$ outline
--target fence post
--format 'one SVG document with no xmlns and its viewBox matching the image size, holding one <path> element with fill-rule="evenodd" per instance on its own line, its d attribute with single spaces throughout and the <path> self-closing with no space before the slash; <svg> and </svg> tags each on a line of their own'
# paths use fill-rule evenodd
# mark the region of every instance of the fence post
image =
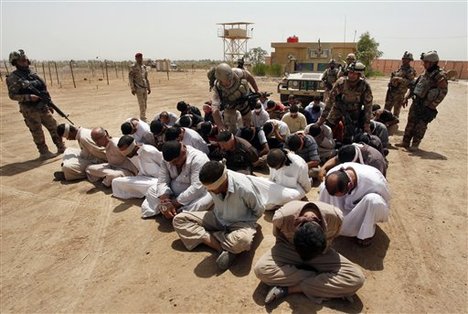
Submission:
<svg viewBox="0 0 468 314">
<path fill-rule="evenodd" d="M 73 70 L 73 65 L 72 67 L 73 60 L 70 60 L 69 65 L 71 71 L 72 79 L 74 87 L 75 89 L 76 87 L 76 86 Z"/>
<path fill-rule="evenodd" d="M 50 63 L 50 61 L 48 61 L 48 68 L 50 80 L 50 86 L 53 86 L 53 82 L 51 70 Z"/>
<path fill-rule="evenodd" d="M 59 86 L 60 87 L 62 87 L 60 82 L 59 79 L 58 71 L 56 62 L 54 60 L 53 64 L 54 62 L 55 71 L 56 75 L 57 83 Z"/>
<path fill-rule="evenodd" d="M 125 62 L 121 62 L 120 66 L 121 66 L 122 79 L 125 81 L 124 72 L 124 66 Z"/>
<path fill-rule="evenodd" d="M 113 62 L 113 63 L 115 70 L 116 78 L 118 78 L 118 66 L 116 62 Z"/>
<path fill-rule="evenodd" d="M 7 64 L 5 60 L 3 60 L 3 64 L 4 63 L 7 75 L 8 77 L 9 73 L 9 70 Z"/>
<path fill-rule="evenodd" d="M 107 60 L 104 60 L 105 69 L 107 84 L 108 86 L 109 84 L 108 69 Z"/>
<path fill-rule="evenodd" d="M 43 75 L 45 83 L 47 84 L 46 72 L 45 69 L 44 62 L 42 62 Z"/>
</svg>

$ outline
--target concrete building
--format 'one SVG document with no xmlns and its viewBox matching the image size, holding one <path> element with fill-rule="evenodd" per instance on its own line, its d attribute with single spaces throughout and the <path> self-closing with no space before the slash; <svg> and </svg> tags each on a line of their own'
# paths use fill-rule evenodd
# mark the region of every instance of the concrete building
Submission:
<svg viewBox="0 0 468 314">
<path fill-rule="evenodd" d="M 333 58 L 339 63 L 343 64 L 348 53 L 356 53 L 357 49 L 357 43 L 329 42 L 299 42 L 299 39 L 295 36 L 288 38 L 286 42 L 271 43 L 271 47 L 275 50 L 271 53 L 270 64 L 280 64 L 283 68 L 284 72 L 323 72 L 327 67 L 329 60 Z"/>
</svg>

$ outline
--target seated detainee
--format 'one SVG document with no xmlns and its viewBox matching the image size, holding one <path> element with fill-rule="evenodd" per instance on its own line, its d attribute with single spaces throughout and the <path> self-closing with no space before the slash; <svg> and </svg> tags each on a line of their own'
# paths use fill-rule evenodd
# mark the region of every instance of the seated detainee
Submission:
<svg viewBox="0 0 468 314">
<path fill-rule="evenodd" d="M 290 135 L 290 130 L 286 123 L 280 120 L 270 119 L 264 124 L 263 129 L 269 145 L 270 149 L 277 148 L 283 148 L 286 137 Z"/>
<path fill-rule="evenodd" d="M 257 151 L 250 143 L 242 138 L 235 136 L 229 131 L 224 131 L 219 133 L 217 139 L 219 147 L 220 152 L 220 156 L 217 157 L 226 160 L 226 165 L 228 169 L 246 174 L 251 174 L 253 166 L 257 163 L 259 159 Z"/>
<path fill-rule="evenodd" d="M 213 210 L 198 212 L 187 212 L 181 213 L 174 217 L 173 226 L 186 248 L 190 251 L 200 244 L 204 244 L 216 250 L 219 254 L 216 263 L 219 269 L 226 270 L 231 266 L 237 254 L 250 250 L 257 227 L 257 220 L 262 216 L 264 209 L 255 185 L 247 176 L 227 169 L 222 163 L 215 161 L 210 161 L 203 166 L 199 174 L 199 179 L 213 198 L 214 206 Z"/>
<path fill-rule="evenodd" d="M 281 120 L 287 124 L 289 129 L 291 133 L 295 133 L 299 131 L 303 131 L 307 125 L 307 121 L 305 116 L 301 113 L 299 111 L 298 105 L 294 104 L 290 106 L 290 109 L 288 113 L 284 114 Z"/>
<path fill-rule="evenodd" d="M 103 127 L 92 128 L 91 134 L 92 140 L 100 147 L 104 147 L 106 153 L 107 163 L 89 165 L 85 170 L 88 180 L 93 183 L 102 180 L 103 185 L 107 187 L 111 187 L 113 179 L 126 176 L 133 176 L 137 174 L 138 170 L 126 157 L 122 155 L 117 145 L 118 145 L 119 138 L 112 138 Z"/>
<path fill-rule="evenodd" d="M 137 143 L 134 138 L 128 135 L 124 135 L 119 140 L 118 145 L 120 152 L 125 156 L 133 163 L 138 170 L 137 176 L 122 177 L 116 178 L 112 181 L 112 192 L 113 196 L 123 199 L 140 198 L 144 197 L 149 187 L 158 183 L 157 178 L 159 175 L 160 167 L 162 160 L 162 153 L 153 146 L 144 144 Z"/>
<path fill-rule="evenodd" d="M 130 135 L 135 138 L 137 143 L 149 144 L 153 144 L 153 137 L 151 132 L 150 127 L 147 123 L 139 119 L 135 118 L 128 118 L 121 126 L 121 131 L 123 135 Z"/>
<path fill-rule="evenodd" d="M 161 147 L 164 142 L 165 133 L 169 126 L 165 125 L 165 124 L 158 120 L 153 120 L 150 124 L 150 129 L 153 136 L 153 142 L 155 143 L 151 144 L 160 150 Z"/>
<path fill-rule="evenodd" d="M 198 124 L 204 121 L 203 120 L 201 117 L 195 115 L 189 114 L 185 114 L 187 115 L 184 115 L 178 119 L 177 124 L 182 127 L 189 128 L 195 130 L 196 130 Z"/>
<path fill-rule="evenodd" d="M 266 111 L 268 112 L 270 119 L 272 119 L 281 120 L 283 116 L 288 110 L 288 108 L 282 104 L 276 102 L 272 100 L 268 100 L 267 103 Z"/>
<path fill-rule="evenodd" d="M 79 149 L 67 147 L 63 155 L 62 167 L 62 171 L 53 172 L 55 179 L 60 181 L 64 180 L 69 181 L 82 179 L 86 178 L 86 167 L 92 164 L 98 164 L 107 162 L 105 150 L 103 147 L 99 147 L 92 139 L 91 134 L 91 129 L 80 127 L 76 127 L 69 124 L 59 124 L 57 127 L 57 135 L 68 140 L 76 140 L 80 148 Z"/>
<path fill-rule="evenodd" d="M 336 144 L 333 138 L 333 133 L 330 127 L 324 124 L 320 126 L 317 124 L 311 124 L 306 127 L 304 133 L 312 136 L 316 142 L 318 146 L 318 152 L 321 162 L 324 163 L 331 158 L 336 155 L 337 150 L 335 148 Z"/>
<path fill-rule="evenodd" d="M 265 302 L 267 304 L 280 300 L 288 295 L 302 293 L 312 301 L 320 304 L 324 299 L 350 297 L 363 285 L 365 278 L 359 267 L 335 251 L 331 246 L 332 242 L 339 234 L 343 216 L 339 209 L 331 205 L 317 201 L 313 202 L 291 201 L 275 212 L 273 219 L 273 233 L 276 238 L 274 246 L 260 258 L 254 267 L 255 275 L 264 283 L 272 287 L 266 295 Z"/>
<path fill-rule="evenodd" d="M 368 165 L 378 169 L 385 177 L 388 164 L 384 157 L 378 150 L 373 147 L 366 144 L 361 144 L 353 143 L 353 144 L 342 146 L 338 151 L 337 155 L 326 162 L 321 168 L 319 172 L 319 178 L 322 179 L 329 170 L 339 164 L 347 162 L 353 162 Z"/>
<path fill-rule="evenodd" d="M 270 151 L 266 137 L 263 130 L 259 127 L 249 127 L 247 128 L 242 128 L 240 131 L 240 137 L 244 139 L 250 143 L 257 151 L 259 158 L 257 162 L 253 164 L 254 167 L 261 166 L 265 165 L 266 160 L 266 156 Z"/>
<path fill-rule="evenodd" d="M 371 119 L 370 124 L 371 135 L 377 136 L 380 140 L 382 144 L 382 148 L 384 155 L 385 156 L 389 155 L 388 154 L 389 136 L 387 127 L 383 123 L 376 121 L 372 120 Z"/>
<path fill-rule="evenodd" d="M 328 172 L 324 183 L 321 184 L 320 189 L 319 200 L 337 207 L 343 212 L 344 217 L 340 235 L 351 237 L 356 237 L 358 245 L 365 247 L 369 246 L 375 233 L 375 223 L 388 221 L 390 196 L 387 181 L 380 171 L 373 167 L 356 163 L 344 163 L 333 168 Z"/>
<path fill-rule="evenodd" d="M 297 195 L 296 199 L 302 199 L 311 189 L 311 182 L 308 175 L 308 167 L 306 162 L 299 156 L 286 150 L 274 149 L 269 152 L 267 157 L 267 161 L 270 171 L 269 178 L 271 181 L 290 189 Z"/>
<path fill-rule="evenodd" d="M 166 111 L 162 111 L 162 112 L 156 115 L 153 120 L 158 120 L 167 126 L 174 126 L 178 119 L 178 116 L 174 113 Z"/>
<path fill-rule="evenodd" d="M 185 211 L 197 211 L 209 209 L 212 205 L 212 199 L 200 182 L 199 177 L 200 170 L 205 163 L 209 161 L 207 155 L 198 150 L 177 141 L 167 141 L 162 146 L 162 150 L 163 158 L 157 184 L 150 187 L 146 194 L 146 198 L 141 206 L 142 212 L 142 218 L 150 218 L 162 213 L 166 218 L 171 219 L 178 213 Z"/>
<path fill-rule="evenodd" d="M 286 148 L 287 148 L 304 159 L 308 165 L 309 173 L 309 177 L 314 177 L 315 173 L 318 169 L 320 163 L 320 159 L 317 148 L 318 148 L 317 144 L 312 136 L 304 134 L 303 132 L 298 132 L 287 137 L 286 142 Z"/>
<path fill-rule="evenodd" d="M 165 142 L 169 141 L 176 140 L 186 145 L 188 145 L 208 155 L 209 151 L 208 145 L 199 133 L 189 128 L 183 127 L 179 127 L 175 126 L 167 129 L 165 133 L 165 137 L 164 140 Z"/>
<path fill-rule="evenodd" d="M 263 126 L 266 122 L 266 121 L 270 119 L 268 112 L 263 108 L 262 104 L 259 99 L 255 105 L 254 108 L 251 113 L 252 113 L 252 125 L 255 127 L 263 127 Z"/>
</svg>

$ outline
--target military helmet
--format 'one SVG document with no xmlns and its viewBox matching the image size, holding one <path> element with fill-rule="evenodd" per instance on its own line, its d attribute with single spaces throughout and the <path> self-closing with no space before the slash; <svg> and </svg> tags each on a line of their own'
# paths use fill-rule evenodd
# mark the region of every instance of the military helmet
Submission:
<svg viewBox="0 0 468 314">
<path fill-rule="evenodd" d="M 434 51 L 425 52 L 427 53 L 422 53 L 420 59 L 424 61 L 433 62 L 437 62 L 439 61 L 439 57 L 437 53 L 437 51 L 433 50 Z"/>
<path fill-rule="evenodd" d="M 330 59 L 329 64 L 336 64 L 336 63 L 335 59 Z"/>
<path fill-rule="evenodd" d="M 412 53 L 411 53 L 407 51 L 406 50 L 402 57 L 402 59 L 408 59 L 412 61 L 414 60 L 413 57 Z"/>
<path fill-rule="evenodd" d="M 347 69 L 350 72 L 364 73 L 365 69 L 366 68 L 364 64 L 358 61 L 356 62 L 351 63 Z"/>
<path fill-rule="evenodd" d="M 217 80 L 224 81 L 232 81 L 234 73 L 233 72 L 231 66 L 230 66 L 226 63 L 222 63 L 218 65 L 215 70 L 215 76 Z"/>
<path fill-rule="evenodd" d="M 24 50 L 20 49 L 18 51 L 14 51 L 9 54 L 9 61 L 11 65 L 16 66 L 17 61 L 22 57 L 24 57 L 26 56 Z"/>
<path fill-rule="evenodd" d="M 349 53 L 346 58 L 346 60 L 351 60 L 356 61 L 356 57 L 354 53 Z"/>
</svg>

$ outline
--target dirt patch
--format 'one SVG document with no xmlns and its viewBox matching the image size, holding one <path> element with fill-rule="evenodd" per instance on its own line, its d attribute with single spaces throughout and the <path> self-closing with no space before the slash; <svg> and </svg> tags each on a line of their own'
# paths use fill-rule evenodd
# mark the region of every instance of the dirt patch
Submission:
<svg viewBox="0 0 468 314">
<path fill-rule="evenodd" d="M 363 267 L 367 280 L 353 304 L 338 299 L 319 305 L 312 304 L 304 296 L 296 295 L 271 308 L 264 308 L 263 301 L 267 287 L 258 281 L 252 271 L 253 265 L 274 242 L 271 225 L 271 213 L 259 219 L 261 228 L 256 236 L 254 249 L 241 255 L 232 269 L 222 274 L 217 271 L 213 251 L 202 247 L 188 253 L 174 232 L 170 223 L 162 218 L 144 221 L 140 219 L 140 200 L 123 201 L 112 197 L 109 190 L 98 188 L 86 181 L 63 183 L 53 181 L 53 172 L 60 169 L 61 158 L 57 158 L 43 162 L 36 160 L 37 152 L 15 102 L 8 99 L 4 81 L 1 90 L 1 312 L 242 312 L 249 313 L 270 311 L 308 313 L 321 311 L 326 312 L 467 312 L 467 82 L 450 82 L 448 95 L 441 105 L 437 119 L 430 124 L 419 154 L 400 150 L 390 150 L 388 177 L 392 194 L 390 222 L 379 226 L 374 244 L 366 249 L 358 247 L 348 238 L 340 238 L 334 243 L 339 252 Z M 105 126 L 113 136 L 120 135 L 120 125 L 126 118 L 139 115 L 137 101 L 131 94 L 127 82 L 121 78 L 107 82 L 90 79 L 78 82 L 76 90 L 69 81 L 60 88 L 55 84 L 50 90 L 54 100 L 79 125 L 86 127 Z M 175 106 L 180 99 L 200 107 L 210 97 L 205 71 L 171 73 L 169 81 L 165 73 L 150 73 L 153 93 L 149 97 L 148 117 L 152 117 L 162 110 L 176 111 Z M 370 79 L 376 104 L 383 103 L 387 79 Z M 277 80 L 257 78 L 260 90 L 274 92 L 272 99 L 280 99 L 276 92 Z M 399 132 L 391 138 L 391 143 L 400 142 L 408 110 L 404 109 Z M 318 199 L 316 187 L 307 196 L 312 200 Z M 75 142 L 66 142 L 67 146 L 76 146 Z"/>
</svg>

